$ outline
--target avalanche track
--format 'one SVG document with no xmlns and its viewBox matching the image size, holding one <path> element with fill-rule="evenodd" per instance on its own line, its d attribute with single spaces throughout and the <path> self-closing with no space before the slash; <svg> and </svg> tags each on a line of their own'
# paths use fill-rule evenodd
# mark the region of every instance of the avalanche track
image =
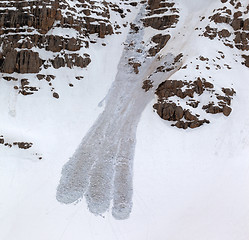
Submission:
<svg viewBox="0 0 249 240">
<path fill-rule="evenodd" d="M 63 167 L 61 180 L 57 190 L 57 200 L 67 204 L 72 203 L 85 196 L 90 211 L 98 216 L 108 210 L 111 202 L 113 199 L 112 215 L 117 219 L 124 219 L 128 218 L 132 208 L 133 180 L 133 162 L 136 140 L 136 131 L 139 120 L 144 109 L 154 96 L 155 87 L 146 92 L 142 88 L 142 82 L 151 77 L 161 63 L 170 68 L 174 63 L 174 55 L 168 54 L 162 58 L 143 59 L 142 66 L 138 75 L 130 71 L 130 67 L 127 63 L 127 59 L 131 57 L 136 57 L 136 53 L 128 48 L 125 48 L 120 61 L 116 78 L 105 99 L 105 109 L 83 139 L 69 162 Z M 136 34 L 130 33 L 127 38 L 127 42 L 133 41 L 135 46 L 140 45 L 143 37 L 143 30 Z M 143 6 L 134 22 L 138 26 L 142 24 L 142 20 L 145 10 Z M 179 68 L 175 66 L 172 70 L 163 75 L 164 80 L 168 78 Z M 154 86 L 156 86 L 163 80 L 158 76 L 154 80 Z"/>
</svg>

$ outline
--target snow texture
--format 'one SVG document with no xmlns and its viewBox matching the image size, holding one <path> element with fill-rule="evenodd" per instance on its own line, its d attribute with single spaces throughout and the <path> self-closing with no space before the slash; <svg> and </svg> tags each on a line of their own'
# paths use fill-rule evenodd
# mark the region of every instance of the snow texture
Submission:
<svg viewBox="0 0 249 240">
<path fill-rule="evenodd" d="M 127 59 L 132 58 L 141 58 L 137 52 L 137 55 L 127 47 L 124 51 L 120 61 L 116 78 L 105 100 L 105 109 L 84 138 L 71 159 L 63 168 L 61 180 L 57 192 L 57 200 L 64 203 L 71 203 L 77 201 L 85 195 L 89 210 L 93 213 L 97 215 L 103 214 L 109 208 L 111 200 L 113 200 L 112 214 L 117 219 L 125 219 L 129 217 L 132 207 L 133 181 L 133 162 L 136 140 L 136 132 L 138 123 L 142 113 L 147 104 L 153 99 L 154 88 L 150 89 L 146 94 L 142 88 L 142 84 L 156 69 L 162 63 L 169 67 L 174 63 L 174 56 L 170 53 L 160 60 L 154 60 L 144 59 L 143 66 L 138 75 L 130 71 L 130 67 L 127 63 Z M 133 42 L 134 46 L 139 46 L 143 39 L 143 30 L 136 34 L 132 33 L 129 34 L 126 42 Z M 134 23 L 142 28 L 142 21 L 141 20 L 144 16 L 145 9 L 142 7 Z M 168 72 L 164 77 L 168 78 L 176 69 Z M 155 82 L 155 86 L 160 82 L 159 78 Z"/>
<path fill-rule="evenodd" d="M 34 75 L 28 74 L 21 77 L 32 79 L 32 83 L 41 89 L 36 94 L 26 97 L 16 93 L 13 88 L 16 83 L 0 79 L 0 130 L 8 142 L 25 141 L 34 143 L 32 148 L 25 150 L 0 146 L 0 240 L 11 240 L 149 240 L 249 240 L 249 126 L 248 69 L 241 65 L 240 52 L 235 49 L 231 49 L 216 39 L 212 40 L 198 36 L 202 32 L 194 28 L 204 29 L 209 22 L 208 16 L 212 15 L 214 9 L 223 7 L 220 1 L 198 0 L 198 7 L 190 1 L 176 0 L 180 10 L 180 19 L 175 29 L 167 30 L 161 34 L 171 34 L 171 39 L 160 53 L 166 59 L 158 60 L 147 60 L 144 67 L 139 68 L 139 74 L 132 74 L 131 66 L 121 66 L 126 54 L 132 54 L 127 50 L 122 51 L 129 29 L 124 28 L 121 34 L 107 37 L 94 45 L 88 51 L 94 64 L 83 70 L 76 68 L 50 71 L 42 68 L 42 74 L 52 74 L 56 76 L 53 85 L 60 95 L 59 99 L 53 99 L 47 81 L 37 81 Z M 237 91 L 231 106 L 233 110 L 229 118 L 221 115 L 210 116 L 210 124 L 194 130 L 183 130 L 171 127 L 169 123 L 161 119 L 152 109 L 154 102 L 153 89 L 145 93 L 141 88 L 143 78 L 148 76 L 159 64 L 180 53 L 184 54 L 182 64 L 187 64 L 189 68 L 173 72 L 171 76 L 153 74 L 151 80 L 161 81 L 175 79 L 194 79 L 196 75 L 204 77 L 220 87 L 232 87 Z M 110 172 L 105 176 L 106 188 L 110 189 L 110 193 L 97 192 L 104 195 L 103 201 L 92 195 L 97 189 L 90 187 L 93 170 L 102 173 L 101 165 Z M 231 69 L 224 68 L 217 70 L 211 65 L 213 58 L 217 61 L 218 51 L 222 51 L 225 56 L 220 65 L 229 64 Z M 149 44 L 153 29 L 149 28 L 144 30 L 143 40 Z M 205 70 L 206 63 L 196 63 L 200 55 L 208 57 L 210 70 Z M 57 197 L 61 201 L 67 203 L 81 199 L 85 193 L 84 199 L 76 204 L 62 204 L 56 200 L 56 192 L 60 180 Z M 83 158 L 84 162 L 76 160 L 77 153 L 87 153 L 92 159 Z M 71 183 L 75 190 L 72 195 L 66 187 L 70 187 L 67 177 L 75 180 Z M 101 147 L 87 145 L 81 147 L 86 138 Z M 132 22 L 133 16 L 137 15 L 138 6 L 125 21 Z M 110 150 L 97 158 L 106 145 Z M 130 217 L 122 221 L 115 220 L 128 216 L 132 206 Z M 113 212 L 105 211 L 112 202 Z M 108 118 L 108 123 L 99 121 L 107 119 L 107 112 L 111 114 Z M 101 48 L 101 41 L 106 42 L 106 48 Z M 79 81 L 74 77 L 84 75 L 83 79 Z M 96 216 L 88 211 L 87 207 L 100 216 Z M 117 115 L 118 111 L 124 111 L 125 115 Z M 122 86 L 128 91 L 123 96 Z M 249 0 L 244 0 L 243 4 L 248 6 Z M 200 70 L 196 71 L 196 64 L 200 64 Z M 73 84 L 74 88 L 68 88 L 69 83 Z M 64 28 L 60 33 L 67 35 Z M 122 100 L 125 104 L 118 109 Z M 104 137 L 106 133 L 110 134 L 108 139 Z M 138 110 L 138 101 L 142 102 Z M 129 173 L 123 175 L 123 169 Z M 200 21 L 201 16 L 205 16 L 204 20 Z M 126 198 L 119 199 L 124 194 Z M 14 78 L 19 74 L 12 74 Z"/>
</svg>

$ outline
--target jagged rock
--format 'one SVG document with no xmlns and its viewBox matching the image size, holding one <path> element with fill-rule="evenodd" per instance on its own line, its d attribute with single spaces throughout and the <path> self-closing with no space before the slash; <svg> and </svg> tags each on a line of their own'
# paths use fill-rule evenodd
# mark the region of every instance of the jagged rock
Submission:
<svg viewBox="0 0 249 240">
<path fill-rule="evenodd" d="M 146 93 L 151 87 L 152 89 L 153 85 L 152 83 L 154 83 L 150 80 L 146 80 L 143 82 L 143 86 L 142 87 L 145 91 Z"/>
<path fill-rule="evenodd" d="M 193 108 L 197 108 L 200 102 L 198 101 L 196 101 L 192 99 L 190 99 L 189 102 L 187 102 L 185 103 Z"/>
<path fill-rule="evenodd" d="M 195 85 L 195 92 L 200 95 L 203 93 L 204 89 L 203 88 L 203 84 L 201 80 L 200 79 L 199 77 L 194 83 Z"/>
<path fill-rule="evenodd" d="M 22 73 L 38 73 L 43 62 L 39 57 L 39 53 L 26 50 L 23 50 L 19 52 L 15 50 L 11 50 L 6 54 L 5 58 L 0 66 L 1 72 L 10 73 L 15 73 L 13 72 Z"/>
<path fill-rule="evenodd" d="M 64 58 L 60 57 L 57 56 L 55 59 L 51 60 L 53 67 L 56 69 L 63 67 L 65 67 L 65 62 Z"/>
<path fill-rule="evenodd" d="M 210 26 L 206 26 L 205 29 L 204 36 L 210 38 L 211 40 L 215 38 L 217 35 L 217 28 L 211 28 Z"/>
<path fill-rule="evenodd" d="M 211 83 L 206 81 L 203 83 L 205 88 L 214 88 L 214 85 Z"/>
<path fill-rule="evenodd" d="M 182 119 L 183 117 L 183 112 L 184 114 L 182 107 L 178 106 L 177 107 L 175 103 L 166 103 L 162 104 L 156 104 L 153 106 L 157 111 L 160 117 L 166 120 L 172 121 L 176 121 Z"/>
<path fill-rule="evenodd" d="M 205 119 L 204 120 L 190 121 L 185 122 L 183 121 L 177 121 L 177 123 L 172 125 L 173 126 L 177 126 L 175 127 L 185 129 L 189 128 L 193 129 L 201 126 L 205 123 L 209 124 L 211 122 Z"/>
<path fill-rule="evenodd" d="M 38 3 L 38 2 L 39 1 L 35 2 L 41 6 L 40 8 L 38 5 L 30 5 L 29 12 L 22 11 L 22 8 L 20 4 L 18 9 L 18 11 L 13 10 L 9 10 L 7 14 L 2 14 L 1 18 L 0 19 L 0 27 L 3 28 L 7 26 L 7 27 L 12 28 L 16 28 L 16 29 L 24 27 L 24 26 L 33 27 L 40 31 L 43 34 L 47 33 L 48 31 L 53 25 L 57 15 L 58 0 L 53 2 L 48 5 L 45 1 L 43 2 Z"/>
<path fill-rule="evenodd" d="M 56 56 L 58 57 L 54 58 L 56 59 L 50 60 L 54 68 L 57 69 L 65 66 L 71 68 L 75 66 L 82 68 L 84 68 L 88 66 L 91 62 L 91 59 L 88 57 L 83 58 L 77 54 L 65 54 L 64 58 Z"/>
<path fill-rule="evenodd" d="M 31 53 L 31 49 L 34 47 L 49 51 L 61 53 L 59 57 L 51 60 L 55 68 L 66 66 L 71 67 L 75 64 L 79 67 L 84 67 L 90 63 L 90 57 L 86 59 L 79 56 L 72 56 L 72 54 L 65 55 L 65 49 L 72 52 L 80 50 L 83 47 L 88 48 L 89 44 L 88 40 L 82 40 L 82 37 L 86 38 L 91 34 L 96 34 L 103 39 L 106 35 L 113 34 L 113 28 L 110 20 L 110 15 L 109 6 L 116 11 L 125 16 L 123 10 L 116 4 L 102 2 L 100 7 L 97 2 L 93 2 L 89 0 L 75 0 L 75 3 L 79 9 L 84 9 L 82 14 L 75 14 L 76 10 L 72 8 L 67 1 L 61 0 L 45 0 L 43 1 L 35 0 L 33 1 L 24 1 L 0 2 L 0 46 L 2 43 L 2 51 L 0 54 L 0 71 L 8 73 L 18 72 L 19 73 L 38 73 L 42 64 L 39 60 L 37 53 Z M 78 32 L 79 38 L 62 37 L 62 36 L 47 34 L 50 29 L 59 27 L 64 28 L 73 28 Z M 20 49 L 30 49 L 29 54 L 20 51 Z M 44 68 L 48 68 L 51 66 L 44 62 Z M 34 63 L 32 66 L 28 63 L 30 58 Z M 24 59 L 24 64 L 18 61 L 19 58 Z"/>
<path fill-rule="evenodd" d="M 166 16 L 158 17 L 152 17 L 146 18 L 143 20 L 144 24 L 145 27 L 149 27 L 149 26 L 155 29 L 160 30 L 164 30 L 171 27 L 178 22 L 179 15 L 166 15 Z"/>
<path fill-rule="evenodd" d="M 219 13 L 214 14 L 211 18 L 211 21 L 214 21 L 216 23 L 229 23 L 231 22 L 231 18 L 227 16 L 223 16 Z"/>
<path fill-rule="evenodd" d="M 184 109 L 180 106 L 176 105 L 176 100 L 171 98 L 176 96 L 182 99 L 188 97 L 192 98 L 187 101 L 185 104 L 193 108 L 197 108 L 201 101 L 197 101 L 194 99 L 194 93 L 198 94 L 199 96 L 203 94 L 205 90 L 211 94 L 215 94 L 219 101 L 219 106 L 217 106 L 212 102 L 202 106 L 202 109 L 211 114 L 215 114 L 222 113 L 228 117 L 232 110 L 229 106 L 231 102 L 232 97 L 235 93 L 234 89 L 226 88 L 221 88 L 225 96 L 222 96 L 216 93 L 213 89 L 214 85 L 203 78 L 198 77 L 194 82 L 189 82 L 178 80 L 167 80 L 161 83 L 158 87 L 155 92 L 158 97 L 158 102 L 153 106 L 157 111 L 158 115 L 163 119 L 170 121 L 178 121 L 172 125 L 183 129 L 200 127 L 205 123 L 211 123 L 206 119 L 200 119 L 198 114 L 193 115 L 189 109 Z"/>
<path fill-rule="evenodd" d="M 234 13 L 233 18 L 238 18 L 242 16 L 242 12 L 240 11 L 238 11 Z"/>
<path fill-rule="evenodd" d="M 245 19 L 247 20 L 244 20 L 243 30 L 248 31 L 249 31 L 249 18 Z"/>
<path fill-rule="evenodd" d="M 249 67 L 249 56 L 247 55 L 243 55 L 241 56 L 245 59 L 244 63 L 246 67 Z"/>
<path fill-rule="evenodd" d="M 223 111 L 223 108 L 222 108 L 218 106 L 214 106 L 214 105 L 215 104 L 211 103 L 207 105 L 202 106 L 204 107 L 202 108 L 205 109 L 207 113 L 215 114 L 220 113 L 224 112 Z"/>
<path fill-rule="evenodd" d="M 40 80 L 45 78 L 45 75 L 41 74 L 37 74 L 36 77 Z"/>
<path fill-rule="evenodd" d="M 223 109 L 223 113 L 225 116 L 229 116 L 232 110 L 230 107 L 226 106 L 224 106 Z"/>
<path fill-rule="evenodd" d="M 154 56 L 166 45 L 170 38 L 170 35 L 166 35 L 158 34 L 154 36 L 153 36 L 151 40 L 153 42 L 158 44 L 156 46 L 149 49 L 149 55 Z"/>
<path fill-rule="evenodd" d="M 231 98 L 226 96 L 222 96 L 218 95 L 217 98 L 218 100 L 222 100 L 225 104 L 231 105 Z"/>
<path fill-rule="evenodd" d="M 219 37 L 224 38 L 230 37 L 231 35 L 231 33 L 226 29 L 224 29 L 218 32 Z"/>
<path fill-rule="evenodd" d="M 178 120 L 182 119 L 184 115 L 184 112 L 181 106 L 177 106 L 175 109 L 175 119 Z"/>
<path fill-rule="evenodd" d="M 77 51 L 79 50 L 81 46 L 79 40 L 74 39 L 76 38 L 73 38 L 69 39 L 69 40 L 66 46 L 66 49 L 70 51 Z"/>
<path fill-rule="evenodd" d="M 214 14 L 215 15 L 208 17 L 217 24 L 222 23 L 227 24 L 228 27 L 232 27 L 235 32 L 234 33 L 235 36 L 233 40 L 235 44 L 231 41 L 227 39 L 225 39 L 229 37 L 234 35 L 227 31 L 229 30 L 223 29 L 220 31 L 218 31 L 218 35 L 221 41 L 223 41 L 224 45 L 233 48 L 234 46 L 238 49 L 244 51 L 248 51 L 249 49 L 249 32 L 248 34 L 249 26 L 249 18 L 244 18 L 248 15 L 249 10 L 243 12 L 241 11 L 235 11 L 233 15 L 234 16 L 228 16 L 223 14 L 225 13 L 229 13 L 227 14 L 231 15 L 231 10 L 225 7 L 223 8 L 217 9 L 215 10 L 219 12 Z M 217 35 L 217 28 L 212 28 L 208 26 L 207 25 L 205 33 L 204 34 L 205 37 L 209 37 L 210 39 L 214 39 Z M 234 6 L 235 9 L 241 7 L 241 3 L 239 1 L 235 6 L 235 3 L 231 0 L 229 3 Z"/>
<path fill-rule="evenodd" d="M 231 24 L 231 26 L 232 26 L 234 30 L 238 30 L 242 28 L 243 28 L 243 26 L 244 22 L 242 18 L 236 18 L 235 20 L 234 18 Z"/>
<path fill-rule="evenodd" d="M 211 122 L 209 120 L 203 119 L 205 120 L 200 120 L 192 122 L 189 124 L 189 127 L 193 129 L 194 128 L 200 127 L 201 126 L 205 123 L 209 124 Z"/>
<path fill-rule="evenodd" d="M 222 90 L 225 94 L 227 96 L 232 96 L 236 93 L 232 87 L 232 89 L 228 88 L 222 88 Z"/>
<path fill-rule="evenodd" d="M 199 119 L 197 117 L 192 114 L 191 114 L 189 110 L 185 110 L 184 112 L 184 116 L 186 120 L 191 121 L 196 121 Z"/>
</svg>

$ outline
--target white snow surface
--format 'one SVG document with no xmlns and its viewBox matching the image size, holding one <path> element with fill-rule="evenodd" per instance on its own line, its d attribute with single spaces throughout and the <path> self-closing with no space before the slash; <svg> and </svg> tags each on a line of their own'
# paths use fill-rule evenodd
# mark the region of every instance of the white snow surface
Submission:
<svg viewBox="0 0 249 240">
<path fill-rule="evenodd" d="M 233 111 L 229 117 L 219 115 L 209 116 L 211 123 L 193 130 L 183 130 L 171 127 L 169 123 L 161 119 L 153 110 L 154 99 L 147 105 L 138 124 L 133 172 L 133 209 L 130 216 L 127 220 L 118 221 L 113 218 L 110 211 L 101 216 L 96 216 L 89 212 L 84 199 L 76 204 L 66 205 L 59 203 L 56 199 L 56 189 L 60 179 L 62 167 L 72 155 L 84 136 L 104 109 L 105 104 L 99 104 L 105 97 L 117 73 L 117 67 L 122 54 L 125 41 L 128 33 L 128 28 L 119 35 L 108 36 L 106 40 L 107 45 L 104 49 L 99 42 L 88 51 L 93 63 L 84 72 L 84 78 L 80 82 L 74 78 L 80 75 L 82 70 L 77 68 L 70 71 L 65 69 L 45 73 L 56 75 L 57 79 L 53 84 L 60 94 L 60 99 L 52 98 L 48 85 L 43 82 L 38 82 L 40 90 L 32 96 L 24 97 L 13 91 L 14 82 L 0 81 L 0 132 L 9 141 L 23 140 L 33 142 L 34 146 L 27 150 L 0 146 L 0 240 L 116 240 L 249 240 L 249 97 L 248 70 L 234 59 L 241 61 L 240 57 L 231 53 L 231 49 L 226 47 L 220 42 L 198 37 L 198 32 L 192 31 L 199 24 L 206 24 L 199 21 L 198 15 L 209 14 L 219 1 L 194 0 L 182 1 L 178 0 L 181 11 L 181 17 L 176 29 L 171 30 L 173 36 L 161 54 L 184 52 L 183 64 L 193 62 L 200 54 L 212 58 L 218 51 L 222 50 L 225 56 L 224 63 L 228 63 L 233 68 L 229 70 L 224 68 L 218 71 L 212 69 L 208 72 L 202 72 L 204 77 L 211 75 L 215 84 L 221 87 L 232 87 L 237 91 L 232 104 Z M 195 77 L 194 67 L 176 72 L 171 78 Z M 68 83 L 74 83 L 73 89 L 68 87 Z M 37 159 L 42 155 L 42 160 Z"/>
</svg>

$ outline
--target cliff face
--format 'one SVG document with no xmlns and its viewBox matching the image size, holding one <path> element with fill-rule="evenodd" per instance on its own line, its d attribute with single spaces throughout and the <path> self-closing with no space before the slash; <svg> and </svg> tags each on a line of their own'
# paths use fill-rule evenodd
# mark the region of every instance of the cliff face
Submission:
<svg viewBox="0 0 249 240">
<path fill-rule="evenodd" d="M 227 51 L 238 62 L 249 68 L 249 7 L 248 3 L 235 0 L 227 0 L 216 1 L 216 5 L 210 7 L 206 13 L 189 12 L 193 17 L 183 15 L 184 9 L 179 1 L 158 0 L 140 1 L 142 2 L 124 1 L 113 2 L 82 0 L 60 0 L 29 1 L 23 0 L 21 1 L 0 1 L 0 72 L 4 81 L 14 84 L 12 91 L 25 96 L 32 95 L 40 90 L 38 81 L 47 82 L 54 98 L 59 99 L 60 95 L 55 86 L 58 70 L 74 75 L 74 79 L 79 80 L 83 79 L 87 74 L 79 69 L 98 68 L 97 58 L 93 62 L 91 54 L 97 57 L 97 51 L 104 51 L 107 44 L 111 45 L 118 35 L 128 32 L 134 36 L 133 40 L 122 43 L 127 50 L 134 51 L 134 56 L 127 58 L 127 64 L 135 74 L 139 74 L 146 59 L 153 59 L 158 62 L 158 66 L 153 66 L 156 70 L 149 75 L 141 78 L 141 89 L 148 91 L 154 91 L 158 98 L 153 107 L 161 118 L 170 122 L 172 126 L 184 129 L 191 128 L 196 128 L 211 122 L 210 114 L 221 114 L 227 117 L 232 113 L 232 101 L 237 93 L 232 84 L 220 83 L 215 78 L 215 72 L 232 69 L 232 63 L 227 60 Z M 204 47 L 195 56 L 195 67 L 190 59 L 186 43 L 191 41 L 195 44 L 204 40 L 207 39 L 207 46 L 213 46 L 217 43 L 225 45 L 212 56 L 205 55 L 206 51 Z M 175 64 L 169 67 L 166 63 L 159 63 L 161 59 L 166 53 L 174 52 Z M 163 75 L 175 69 L 177 64 L 183 65 L 177 70 L 180 77 L 174 77 L 170 79 L 163 79 Z M 140 26 L 135 23 L 133 13 L 139 10 L 144 8 Z M 154 76 L 159 74 L 162 80 L 160 84 L 155 84 Z M 144 40 L 136 44 L 136 38 L 144 33 Z M 190 76 L 183 74 L 185 71 L 195 73 Z M 74 83 L 68 83 L 69 87 L 73 87 Z M 195 22 L 193 28 L 191 21 Z M 187 34 L 183 29 L 188 29 Z M 189 40 L 187 36 L 194 39 Z"/>
<path fill-rule="evenodd" d="M 0 71 L 4 73 L 38 73 L 42 67 L 48 68 L 52 66 L 57 69 L 66 66 L 70 67 L 77 66 L 83 68 L 87 66 L 90 62 L 90 57 L 83 56 L 76 52 L 83 48 L 89 48 L 89 42 L 87 38 L 90 34 L 96 34 L 101 38 L 113 34 L 113 28 L 110 19 L 110 12 L 108 3 L 103 3 L 99 6 L 96 1 L 78 1 L 73 3 L 77 8 L 70 6 L 69 1 L 47 0 L 45 1 L 1 1 L 0 6 L 0 13 L 1 17 L 0 22 L 0 35 L 1 33 L 0 43 L 2 47 L 0 58 Z M 51 34 L 53 30 L 61 28 L 75 31 L 76 38 L 69 35 L 65 36 L 60 36 L 56 34 Z M 39 54 L 39 49 L 55 53 L 53 58 L 42 58 Z M 58 55 L 62 55 L 59 59 Z"/>
<path fill-rule="evenodd" d="M 168 80 L 160 84 L 156 92 L 158 98 L 158 102 L 154 106 L 159 116 L 165 120 L 177 122 L 171 125 L 185 129 L 199 127 L 206 123 L 211 123 L 208 119 L 200 118 L 201 111 L 193 115 L 194 110 L 199 107 L 208 114 L 217 114 L 222 113 L 228 117 L 232 111 L 231 105 L 233 97 L 236 93 L 235 89 L 222 86 L 221 88 L 214 86 L 217 82 L 213 80 L 215 75 L 207 76 L 211 82 L 207 81 L 206 77 L 200 75 L 207 75 L 210 70 L 214 67 L 216 71 L 220 70 L 225 67 L 229 70 L 232 67 L 225 63 L 222 68 L 219 62 L 227 56 L 221 51 L 217 50 L 219 56 L 215 56 L 210 64 L 209 58 L 201 55 L 196 56 L 197 63 L 194 69 L 190 69 L 196 73 L 195 78 L 184 80 L 180 79 Z M 193 30 L 198 32 L 198 38 L 206 37 L 210 40 L 210 44 L 215 44 L 216 41 L 223 43 L 229 52 L 229 47 L 234 55 L 241 56 L 239 60 L 242 65 L 248 66 L 249 34 L 249 20 L 248 16 L 249 10 L 249 5 L 239 1 L 231 1 L 221 0 L 218 8 L 214 8 L 211 15 L 199 15 L 200 21 Z M 179 106 L 175 100 L 170 100 L 174 97 L 178 98 L 181 102 L 183 98 L 185 107 Z M 201 96 L 208 94 L 208 99 L 206 104 Z M 206 63 L 205 69 L 201 68 L 202 62 Z M 187 63 L 181 69 L 186 69 L 189 67 Z"/>
</svg>

